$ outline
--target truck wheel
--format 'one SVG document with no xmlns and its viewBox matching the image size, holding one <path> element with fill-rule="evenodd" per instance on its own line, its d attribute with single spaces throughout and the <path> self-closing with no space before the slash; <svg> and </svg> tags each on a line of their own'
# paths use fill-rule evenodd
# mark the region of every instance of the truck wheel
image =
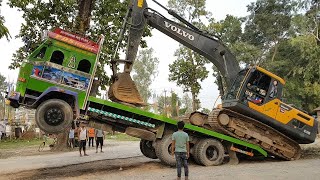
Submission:
<svg viewBox="0 0 320 180">
<path fill-rule="evenodd" d="M 202 165 L 207 166 L 209 166 L 216 165 L 214 166 L 221 165 L 223 162 L 225 152 L 224 147 L 221 142 L 214 139 L 202 139 L 198 144 L 198 146 L 196 150 L 195 157 L 199 162 Z"/>
<path fill-rule="evenodd" d="M 171 134 L 166 134 L 168 135 L 163 136 L 163 138 L 159 140 L 156 141 L 155 151 L 157 156 L 161 161 L 162 162 L 170 166 L 175 166 L 176 164 L 175 158 L 172 157 L 171 153 L 171 149 L 172 141 Z"/>
<path fill-rule="evenodd" d="M 194 146 L 193 147 L 193 152 L 192 150 L 193 154 L 192 153 L 193 157 L 193 158 L 196 163 L 200 165 L 201 165 L 201 164 L 198 157 L 197 156 L 197 151 L 199 148 L 199 143 L 201 140 L 197 142 L 196 142 Z"/>
<path fill-rule="evenodd" d="M 46 132 L 47 133 L 59 133 L 64 131 L 71 123 L 73 119 L 73 111 L 70 105 L 64 101 L 59 99 L 52 99 L 44 101 L 40 104 L 36 110 L 35 117 L 36 122 L 40 129 Z"/>
<path fill-rule="evenodd" d="M 153 148 L 152 143 L 154 142 L 146 140 L 142 139 L 141 138 L 140 145 L 140 149 L 143 155 L 147 157 L 152 159 L 156 159 L 158 158 L 155 151 L 154 146 Z"/>
</svg>

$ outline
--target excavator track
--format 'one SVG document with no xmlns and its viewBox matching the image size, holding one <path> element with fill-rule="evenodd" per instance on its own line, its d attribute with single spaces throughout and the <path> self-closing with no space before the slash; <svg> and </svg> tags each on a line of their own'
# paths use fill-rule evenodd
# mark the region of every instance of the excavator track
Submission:
<svg viewBox="0 0 320 180">
<path fill-rule="evenodd" d="M 208 119 L 208 123 L 210 127 L 216 131 L 220 132 L 248 142 L 259 146 L 270 153 L 278 157 L 288 160 L 295 160 L 300 158 L 301 153 L 301 149 L 298 143 L 276 130 L 269 126 L 258 121 L 254 119 L 243 115 L 228 109 L 215 109 L 209 114 Z"/>
</svg>

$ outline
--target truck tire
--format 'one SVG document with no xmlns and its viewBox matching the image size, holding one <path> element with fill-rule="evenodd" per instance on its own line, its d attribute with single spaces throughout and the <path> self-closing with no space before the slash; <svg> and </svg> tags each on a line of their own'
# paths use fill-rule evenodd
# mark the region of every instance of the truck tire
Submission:
<svg viewBox="0 0 320 180">
<path fill-rule="evenodd" d="M 171 153 L 172 135 L 170 134 L 168 134 L 164 136 L 160 139 L 156 141 L 155 150 L 157 156 L 161 161 L 162 162 L 167 165 L 171 166 L 175 166 L 176 164 L 175 158 L 173 157 L 172 157 Z"/>
<path fill-rule="evenodd" d="M 153 142 L 151 141 L 141 139 L 140 144 L 140 149 L 143 155 L 147 157 L 152 159 L 156 159 L 158 158 L 155 151 L 154 147 L 152 145 Z"/>
<path fill-rule="evenodd" d="M 58 133 L 62 132 L 69 126 L 70 126 L 73 119 L 73 111 L 70 105 L 66 102 L 62 100 L 58 99 L 50 99 L 43 102 L 37 107 L 35 115 L 35 120 L 40 129 L 47 133 Z"/>
<path fill-rule="evenodd" d="M 192 155 L 194 160 L 197 164 L 201 165 L 201 164 L 198 157 L 197 156 L 197 149 L 199 149 L 199 142 L 202 140 L 198 141 L 197 141 L 193 147 L 193 151 L 192 149 L 193 154 Z"/>
<path fill-rule="evenodd" d="M 216 165 L 214 166 L 220 165 L 223 163 L 224 157 L 225 152 L 224 147 L 220 141 L 213 139 L 202 139 L 198 144 L 198 146 L 195 153 L 195 159 L 197 159 L 201 165 L 205 166 L 209 166 Z"/>
</svg>

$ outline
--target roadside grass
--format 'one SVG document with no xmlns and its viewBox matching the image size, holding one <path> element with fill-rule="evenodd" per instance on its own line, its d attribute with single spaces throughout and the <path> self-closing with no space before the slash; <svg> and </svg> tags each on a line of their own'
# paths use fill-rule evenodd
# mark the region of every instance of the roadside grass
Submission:
<svg viewBox="0 0 320 180">
<path fill-rule="evenodd" d="M 25 147 L 36 147 L 40 145 L 43 141 L 42 139 L 34 138 L 36 139 L 24 140 L 19 139 L 11 140 L 4 140 L 0 141 L 0 149 L 17 149 Z M 48 144 L 51 144 L 53 141 L 54 140 L 49 138 L 47 141 Z"/>
<path fill-rule="evenodd" d="M 34 146 L 36 147 L 40 145 L 43 141 L 42 139 L 34 138 L 36 139 L 24 140 L 19 139 L 9 140 L 1 140 L 0 143 L 0 149 L 17 149 L 25 147 L 30 147 Z M 141 139 L 130 136 L 129 136 L 123 133 L 119 133 L 117 132 L 113 134 L 115 135 L 109 134 L 107 134 L 106 137 L 107 140 L 124 141 L 138 141 Z M 53 139 L 49 138 L 48 139 L 46 143 L 47 144 L 51 144 L 53 141 Z"/>
<path fill-rule="evenodd" d="M 122 133 L 115 132 L 112 136 L 112 134 L 107 134 L 106 137 L 107 140 L 111 139 L 109 140 L 124 141 L 140 141 L 140 139 L 135 137 L 130 136 L 126 134 Z"/>
<path fill-rule="evenodd" d="M 18 139 L 14 140 L 2 140 L 0 143 L 0 149 L 13 149 L 20 148 L 28 146 L 30 147 L 31 146 L 39 146 L 40 144 L 43 140 L 39 139 L 23 140 Z"/>
</svg>

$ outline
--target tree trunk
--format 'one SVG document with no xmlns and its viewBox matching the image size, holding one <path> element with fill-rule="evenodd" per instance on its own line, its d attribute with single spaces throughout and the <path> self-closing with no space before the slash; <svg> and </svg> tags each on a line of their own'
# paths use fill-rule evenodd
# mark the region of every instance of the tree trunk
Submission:
<svg viewBox="0 0 320 180">
<path fill-rule="evenodd" d="M 50 150 L 55 151 L 66 151 L 68 148 L 67 144 L 68 138 L 68 134 L 69 134 L 67 130 L 57 135 L 57 142 L 53 148 Z"/>
<path fill-rule="evenodd" d="M 193 112 L 197 110 L 197 106 L 196 103 L 197 105 L 196 98 L 196 94 L 192 92 L 192 110 Z"/>
<path fill-rule="evenodd" d="M 79 10 L 78 14 L 76 20 L 77 18 L 76 26 L 76 30 L 81 34 L 85 34 L 85 32 L 89 29 L 90 25 L 91 12 L 92 12 L 94 6 L 95 0 L 78 0 Z"/>
</svg>

